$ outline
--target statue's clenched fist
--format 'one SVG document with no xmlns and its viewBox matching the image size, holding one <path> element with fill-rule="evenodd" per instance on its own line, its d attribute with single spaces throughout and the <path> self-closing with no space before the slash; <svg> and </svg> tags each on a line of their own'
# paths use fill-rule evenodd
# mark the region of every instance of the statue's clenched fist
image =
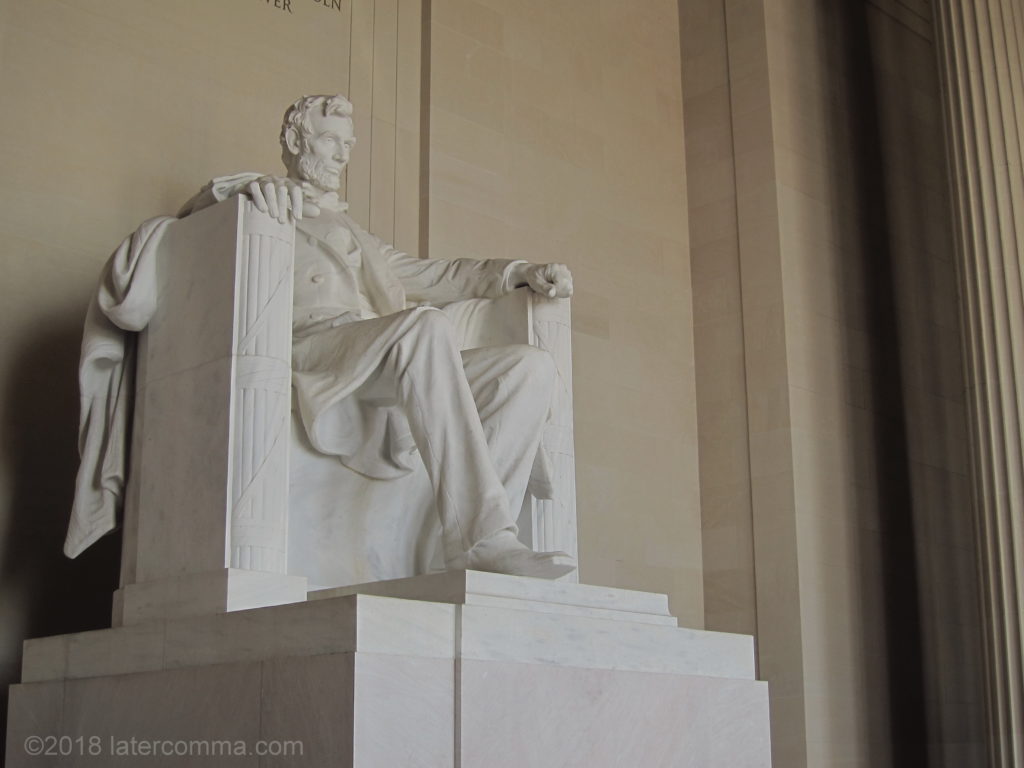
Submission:
<svg viewBox="0 0 1024 768">
<path fill-rule="evenodd" d="M 558 263 L 538 264 L 524 263 L 514 265 L 510 283 L 515 287 L 528 286 L 535 292 L 550 298 L 567 298 L 573 295 L 573 286 L 571 273 L 566 265 Z"/>
</svg>

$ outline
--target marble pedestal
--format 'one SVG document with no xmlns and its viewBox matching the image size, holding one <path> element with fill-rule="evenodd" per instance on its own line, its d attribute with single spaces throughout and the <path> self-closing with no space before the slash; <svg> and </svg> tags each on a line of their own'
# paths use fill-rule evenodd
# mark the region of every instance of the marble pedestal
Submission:
<svg viewBox="0 0 1024 768">
<path fill-rule="evenodd" d="M 58 765 L 323 766 L 465 768 L 633 767 L 762 768 L 770 765 L 767 685 L 754 679 L 753 649 L 750 637 L 677 628 L 662 595 L 462 571 L 312 593 L 306 602 L 213 615 L 176 618 L 25 642 L 22 684 L 11 687 L 7 758 L 9 768 Z M 29 756 L 25 747 L 46 753 Z"/>
</svg>

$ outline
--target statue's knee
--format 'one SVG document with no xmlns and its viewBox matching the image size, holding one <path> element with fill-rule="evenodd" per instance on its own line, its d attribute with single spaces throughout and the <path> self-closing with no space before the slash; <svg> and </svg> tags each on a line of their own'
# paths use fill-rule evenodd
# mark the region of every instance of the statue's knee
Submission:
<svg viewBox="0 0 1024 768">
<path fill-rule="evenodd" d="M 514 353 L 517 359 L 517 367 L 524 377 L 540 386 L 549 387 L 553 385 L 557 375 L 557 369 L 554 359 L 549 352 L 531 345 L 514 345 Z"/>
</svg>

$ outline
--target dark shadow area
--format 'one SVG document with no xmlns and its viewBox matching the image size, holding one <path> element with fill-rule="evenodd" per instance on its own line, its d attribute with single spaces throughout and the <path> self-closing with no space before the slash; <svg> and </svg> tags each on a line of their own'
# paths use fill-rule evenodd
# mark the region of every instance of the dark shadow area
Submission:
<svg viewBox="0 0 1024 768">
<path fill-rule="evenodd" d="M 1 601 L 11 608 L 4 620 L 21 629 L 22 639 L 109 627 L 111 596 L 118 583 L 120 535 L 107 536 L 74 561 L 61 553 L 73 496 L 74 480 L 78 465 L 77 432 L 79 413 L 77 372 L 84 311 L 61 314 L 25 338 L 13 356 L 10 377 L 6 384 L 6 400 L 0 408 L 0 450 L 12 485 L 4 510 L 6 533 L 0 571 Z M 4 694 L 0 700 L 0 757 L 4 754 L 8 703 L 7 686 L 20 681 L 21 644 L 7 632 L 0 653 L 0 681 Z"/>
<path fill-rule="evenodd" d="M 869 516 L 860 521 L 858 542 L 863 620 L 860 625 L 868 699 L 885 705 L 867 718 L 873 765 L 967 768 L 985 765 L 980 703 L 983 674 L 979 661 L 976 571 L 969 489 L 961 348 L 940 91 L 933 42 L 865 0 L 832 5 L 826 32 L 834 93 L 829 109 L 833 145 L 842 153 L 840 177 L 833 186 L 845 256 L 844 321 L 850 358 L 862 354 L 867 372 L 861 404 L 866 427 L 856 432 L 855 455 L 872 457 L 860 475 L 872 479 L 863 490 Z"/>
<path fill-rule="evenodd" d="M 827 62 L 834 89 L 829 114 L 834 147 L 841 153 L 834 203 L 846 261 L 843 266 L 845 330 L 857 329 L 866 335 L 866 345 L 848 337 L 847 351 L 866 346 L 867 379 L 864 388 L 866 428 L 855 432 L 855 455 L 872 459 L 860 476 L 872 478 L 874 487 L 864 488 L 865 502 L 857 528 L 862 602 L 861 643 L 866 664 L 868 700 L 884 704 L 885 712 L 866 713 L 871 764 L 922 768 L 929 765 L 929 732 L 926 711 L 926 689 L 917 543 L 921 533 L 915 526 L 909 430 L 903 364 L 908 351 L 903 346 L 898 260 L 902 256 L 894 248 L 890 171 L 883 143 L 881 101 L 874 63 L 875 57 L 866 1 L 829 4 Z"/>
</svg>

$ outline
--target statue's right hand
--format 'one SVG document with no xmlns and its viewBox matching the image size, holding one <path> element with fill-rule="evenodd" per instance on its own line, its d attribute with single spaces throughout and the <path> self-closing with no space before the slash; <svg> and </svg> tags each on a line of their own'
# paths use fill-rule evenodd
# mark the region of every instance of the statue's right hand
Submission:
<svg viewBox="0 0 1024 768">
<path fill-rule="evenodd" d="M 293 179 L 273 176 L 264 176 L 249 183 L 245 191 L 259 210 L 268 214 L 282 223 L 287 223 L 290 210 L 295 219 L 317 216 L 321 211 L 315 204 L 305 199 L 303 185 Z"/>
</svg>

